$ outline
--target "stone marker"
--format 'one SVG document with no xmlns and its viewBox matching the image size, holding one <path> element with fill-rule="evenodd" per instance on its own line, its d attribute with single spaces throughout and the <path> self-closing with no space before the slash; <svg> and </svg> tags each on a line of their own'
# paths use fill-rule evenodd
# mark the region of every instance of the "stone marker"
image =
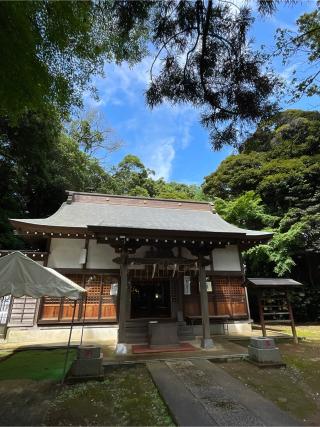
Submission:
<svg viewBox="0 0 320 427">
<path fill-rule="evenodd" d="M 82 378 L 88 377 L 93 378 L 99 378 L 103 376 L 103 354 L 100 347 L 92 345 L 84 345 L 78 347 L 77 354 L 77 359 L 73 363 L 70 372 L 71 376 L 75 378 L 75 377 Z"/>
<path fill-rule="evenodd" d="M 282 358 L 279 349 L 275 346 L 275 342 L 272 338 L 264 337 L 255 337 L 250 339 L 250 343 L 248 347 L 249 359 L 259 363 L 282 364 Z"/>
<path fill-rule="evenodd" d="M 166 322 L 162 323 L 157 321 L 149 321 L 148 324 L 148 332 L 149 344 L 150 348 L 167 347 L 175 347 L 179 345 L 178 331 L 177 322 Z"/>
</svg>

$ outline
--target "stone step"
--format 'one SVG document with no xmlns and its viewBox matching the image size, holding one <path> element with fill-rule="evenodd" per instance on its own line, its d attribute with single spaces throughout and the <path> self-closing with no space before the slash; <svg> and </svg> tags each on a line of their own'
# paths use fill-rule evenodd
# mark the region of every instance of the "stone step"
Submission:
<svg viewBox="0 0 320 427">
<path fill-rule="evenodd" d="M 126 320 L 126 325 L 125 329 L 126 333 L 126 342 L 130 344 L 141 343 L 148 343 L 148 323 L 151 319 L 132 319 L 127 321 Z M 191 325 L 187 325 L 185 321 L 177 322 L 178 330 L 178 336 L 181 341 L 186 341 L 194 339 L 193 328 Z M 161 320 L 158 321 L 161 322 Z"/>
<path fill-rule="evenodd" d="M 194 335 L 193 331 L 191 330 L 178 330 L 178 335 Z"/>
<path fill-rule="evenodd" d="M 196 339 L 194 338 L 196 337 L 192 334 L 188 334 L 187 333 L 183 334 L 178 334 L 179 339 L 183 341 L 188 341 Z"/>
<path fill-rule="evenodd" d="M 127 334 L 142 334 L 147 335 L 147 328 L 143 328 L 138 327 L 134 328 L 126 328 L 125 330 Z"/>
<path fill-rule="evenodd" d="M 191 327 L 192 325 L 189 324 L 188 325 L 186 321 L 176 321 L 172 320 L 156 319 L 130 319 L 132 320 L 127 320 L 125 324 L 129 327 L 136 325 L 141 325 L 148 326 L 149 321 L 150 322 L 167 323 L 176 323 L 178 327 L 182 327 L 187 326 Z"/>
<path fill-rule="evenodd" d="M 178 328 L 178 332 L 191 332 L 192 334 L 193 328 L 192 326 L 187 326 L 188 325 L 184 326 L 179 326 Z"/>
</svg>

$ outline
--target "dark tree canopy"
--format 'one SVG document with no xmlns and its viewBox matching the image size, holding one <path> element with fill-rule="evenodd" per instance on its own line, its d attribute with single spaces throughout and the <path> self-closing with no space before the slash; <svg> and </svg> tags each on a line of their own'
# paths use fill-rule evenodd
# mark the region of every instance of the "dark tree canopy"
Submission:
<svg viewBox="0 0 320 427">
<path fill-rule="evenodd" d="M 203 189 L 207 196 L 214 197 L 217 210 L 229 221 L 243 227 L 252 227 L 256 229 L 270 228 L 275 232 L 274 237 L 268 245 L 261 245 L 254 248 L 247 254 L 249 273 L 261 275 L 284 275 L 292 271 L 297 275 L 298 280 L 307 279 L 308 283 L 314 283 L 314 274 L 310 272 L 309 264 L 317 261 L 310 257 L 319 255 L 320 247 L 320 113 L 296 110 L 287 110 L 275 116 L 272 120 L 261 122 L 252 136 L 245 141 L 240 154 L 230 156 L 222 162 L 214 173 L 205 178 Z M 303 269 L 295 268 L 298 262 Z"/>
<path fill-rule="evenodd" d="M 262 118 L 269 116 L 276 106 L 269 100 L 279 83 L 272 73 L 264 67 L 268 64 L 268 58 L 259 51 L 254 51 L 248 39 L 248 31 L 253 20 L 249 7 L 236 8 L 227 0 L 190 0 L 146 1 L 142 0 L 94 1 L 74 1 L 62 2 L 46 0 L 42 1 L 0 2 L 0 54 L 1 59 L 0 82 L 0 115 L 15 119 L 27 111 L 43 111 L 54 108 L 65 115 L 74 107 L 81 106 L 83 91 L 90 87 L 91 76 L 103 72 L 103 66 L 106 61 L 135 63 L 147 54 L 147 46 L 151 55 L 155 55 L 155 62 L 150 71 L 151 81 L 146 96 L 148 105 L 152 107 L 167 100 L 173 103 L 190 103 L 199 108 L 202 114 L 202 123 L 209 129 L 213 147 L 218 150 L 224 144 L 237 145 L 247 128 Z M 259 0 L 259 8 L 264 11 L 270 11 L 270 5 L 276 6 L 276 1 L 269 3 Z"/>
<path fill-rule="evenodd" d="M 249 127 L 260 119 L 268 117 L 275 107 L 274 103 L 270 102 L 270 96 L 279 84 L 277 78 L 268 70 L 263 69 L 269 59 L 259 51 L 254 51 L 248 40 L 248 31 L 253 21 L 249 7 L 236 8 L 227 1 L 213 0 L 153 2 L 150 17 L 150 37 L 156 49 L 154 65 L 151 69 L 151 82 L 147 94 L 147 102 L 152 107 L 167 100 L 173 103 L 190 102 L 202 111 L 202 122 L 209 130 L 213 149 L 219 149 L 225 144 L 237 145 Z"/>
<path fill-rule="evenodd" d="M 15 119 L 23 114 L 26 110 L 39 112 L 54 108 L 63 114 L 68 113 L 72 107 L 81 105 L 83 91 L 88 88 L 91 77 L 95 74 L 102 73 L 104 61 L 135 61 L 140 59 L 143 52 L 142 33 L 138 20 L 128 17 L 134 26 L 128 33 L 119 23 L 121 19 L 115 13 L 112 2 L 76 1 L 31 1 L 0 1 L 0 114 Z M 132 5 L 133 9 L 139 8 Z"/>
<path fill-rule="evenodd" d="M 287 110 L 277 115 L 271 120 L 261 123 L 251 137 L 246 140 L 241 150 L 241 154 L 230 156 L 221 163 L 217 170 L 206 178 L 203 186 L 204 192 L 212 197 L 220 197 L 226 199 L 231 199 L 251 190 L 256 191 L 272 212 L 277 215 L 282 215 L 291 207 L 298 207 L 302 209 L 309 204 L 308 200 L 313 198 L 320 187 L 320 113 L 295 110 Z"/>
</svg>

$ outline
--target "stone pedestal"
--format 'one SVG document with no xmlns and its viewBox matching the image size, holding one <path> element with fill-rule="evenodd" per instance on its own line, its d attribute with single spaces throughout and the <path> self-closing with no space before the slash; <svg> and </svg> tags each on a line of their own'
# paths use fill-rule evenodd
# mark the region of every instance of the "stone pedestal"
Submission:
<svg viewBox="0 0 320 427">
<path fill-rule="evenodd" d="M 166 322 L 167 323 L 162 323 L 155 321 L 150 321 L 148 324 L 148 334 L 149 344 L 150 348 L 154 348 L 166 346 L 167 347 L 175 347 L 179 345 L 178 332 L 178 326 L 176 322 L 172 323 Z"/>
<path fill-rule="evenodd" d="M 261 337 L 260 337 L 250 339 L 250 344 L 248 347 L 249 359 L 255 362 L 266 364 L 282 364 L 282 358 L 279 349 L 275 345 L 273 338 Z"/>
<path fill-rule="evenodd" d="M 99 378 L 103 377 L 103 353 L 101 352 L 101 348 L 93 345 L 86 346 L 79 346 L 77 353 L 77 359 L 73 363 L 70 371 L 71 377 L 76 378 Z"/>
</svg>

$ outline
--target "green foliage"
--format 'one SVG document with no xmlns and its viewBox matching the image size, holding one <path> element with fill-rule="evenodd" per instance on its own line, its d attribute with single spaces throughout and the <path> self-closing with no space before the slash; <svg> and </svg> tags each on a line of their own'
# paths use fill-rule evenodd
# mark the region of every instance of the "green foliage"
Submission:
<svg viewBox="0 0 320 427">
<path fill-rule="evenodd" d="M 249 154 L 244 154 L 229 156 L 221 163 L 216 171 L 210 175 L 206 177 L 203 186 L 202 185 L 204 193 L 210 197 L 220 197 L 225 199 L 229 199 L 240 195 L 244 192 L 256 189 L 257 186 L 261 180 L 261 175 L 260 170 L 264 160 L 264 156 L 260 153 L 251 153 Z"/>
<path fill-rule="evenodd" d="M 173 182 L 166 182 L 162 179 L 158 179 L 160 180 L 155 181 L 155 193 L 156 197 L 160 198 L 171 199 L 199 200 L 207 200 L 204 195 L 200 187 L 196 185 L 189 185 L 181 183 Z"/>
<path fill-rule="evenodd" d="M 65 189 L 72 189 L 83 191 L 99 188 L 110 180 L 110 176 L 102 169 L 97 160 L 80 150 L 76 141 L 66 135 L 62 130 L 59 118 L 50 114 L 44 114 L 27 113 L 14 125 L 8 120 L 0 120 L 0 246 L 6 249 L 23 247 L 23 243 L 18 237 L 14 236 L 7 218 L 24 217 L 44 217 L 53 213 L 65 199 Z"/>
<path fill-rule="evenodd" d="M 106 183 L 106 185 L 103 184 L 102 191 L 114 194 L 148 197 L 154 197 L 167 199 L 202 200 L 206 199 L 200 187 L 196 185 L 190 185 L 174 182 L 166 182 L 163 178 L 153 179 L 154 172 L 146 167 L 137 156 L 127 154 L 119 164 L 113 167 L 110 172 L 111 180 Z"/>
<path fill-rule="evenodd" d="M 139 158 L 136 156 L 130 154 L 125 156 L 121 162 L 117 166 L 112 168 L 112 176 L 113 180 L 112 191 L 114 194 L 141 195 L 148 196 L 152 190 L 152 182 L 151 177 L 154 173 L 153 171 L 145 167 Z"/>
<path fill-rule="evenodd" d="M 203 107 L 202 123 L 210 130 L 212 144 L 216 150 L 226 143 L 235 145 L 246 132 L 246 128 L 262 118 L 268 117 L 275 107 L 270 97 L 279 85 L 279 81 L 265 65 L 269 57 L 252 48 L 248 35 L 253 20 L 249 6 L 235 8 L 227 2 L 222 3 L 217 0 L 177 1 L 110 1 L 31 1 L 0 2 L 0 47 L 2 62 L 0 73 L 0 114 L 14 120 L 20 117 L 27 111 L 56 111 L 65 116 L 75 107 L 82 106 L 82 92 L 89 89 L 96 96 L 96 90 L 91 84 L 94 73 L 102 75 L 105 62 L 137 62 L 147 53 L 147 44 L 156 55 L 150 71 L 151 81 L 146 97 L 147 103 L 152 107 L 167 100 L 176 103 L 186 102 Z M 265 8 L 260 0 L 260 8 Z"/>
<path fill-rule="evenodd" d="M 296 207 L 302 209 L 320 202 L 318 191 L 320 187 L 320 112 L 305 112 L 297 110 L 288 110 L 279 114 L 271 121 L 261 123 L 251 137 L 245 142 L 240 154 L 230 156 L 222 162 L 214 173 L 206 177 L 203 186 L 204 193 L 211 197 L 218 197 L 229 199 L 240 195 L 247 191 L 253 190 L 259 194 L 269 213 L 279 216 L 283 215 L 290 209 Z"/>
<path fill-rule="evenodd" d="M 253 191 L 249 191 L 235 199 L 227 201 L 220 198 L 214 198 L 214 205 L 218 213 L 227 221 L 238 226 L 243 228 L 247 227 L 253 229 L 261 229 L 265 227 L 271 227 L 280 219 L 271 215 L 270 215 L 265 212 L 265 206 L 261 204 L 261 198 Z"/>
<path fill-rule="evenodd" d="M 312 275 L 307 275 L 308 268 L 305 263 L 305 272 L 296 272 L 297 256 L 307 261 L 309 254 L 318 254 L 320 250 L 320 145 L 320 113 L 295 110 L 288 110 L 277 115 L 271 120 L 262 122 L 250 138 L 245 141 L 240 154 L 229 156 L 214 173 L 205 178 L 203 189 L 205 194 L 215 198 L 215 208 L 228 221 L 244 228 L 263 229 L 273 227 L 274 236 L 270 243 L 256 246 L 245 253 L 249 274 L 261 276 L 275 274 L 282 276 L 295 272 L 306 281 L 313 282 Z"/>
<path fill-rule="evenodd" d="M 145 51 L 143 42 L 145 33 L 137 20 L 130 33 L 126 33 L 113 2 L 75 1 L 62 2 L 56 1 L 31 1 L 5 1 L 0 3 L 0 44 L 1 58 L 0 81 L 0 116 L 4 115 L 14 120 L 24 114 L 26 110 L 41 111 L 57 109 L 63 115 L 69 112 L 72 107 L 81 105 L 83 91 L 89 87 L 92 74 L 103 73 L 104 61 L 125 61 L 133 62 L 139 60 Z"/>
<path fill-rule="evenodd" d="M 277 231 L 268 245 L 262 245 L 252 248 L 247 251 L 246 258 L 250 266 L 249 270 L 250 274 L 256 274 L 261 275 L 261 267 L 267 275 L 272 274 L 272 270 L 280 277 L 289 274 L 295 264 L 293 257 L 298 250 L 304 250 L 304 222 L 299 222 L 292 225 L 289 230 L 283 233 Z"/>
</svg>

